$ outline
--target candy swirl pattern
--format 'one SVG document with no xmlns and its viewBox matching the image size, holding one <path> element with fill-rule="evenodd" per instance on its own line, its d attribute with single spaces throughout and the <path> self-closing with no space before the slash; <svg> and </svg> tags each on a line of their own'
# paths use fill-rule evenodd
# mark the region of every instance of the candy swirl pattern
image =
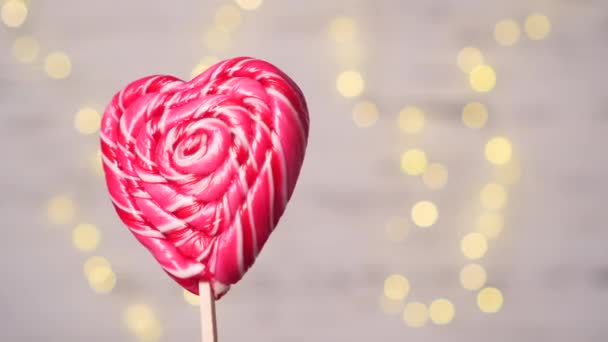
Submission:
<svg viewBox="0 0 608 342">
<path fill-rule="evenodd" d="M 283 213 L 294 189 L 303 160 L 308 138 L 309 122 L 307 106 L 302 92 L 288 76 L 268 62 L 246 57 L 239 57 L 217 63 L 189 82 L 170 76 L 157 75 L 143 78 L 130 84 L 114 96 L 103 116 L 100 136 L 103 163 L 108 190 L 117 213 L 133 234 L 153 255 L 165 271 L 186 289 L 197 294 L 199 281 L 210 281 L 215 298 L 220 298 L 251 266 Z"/>
</svg>

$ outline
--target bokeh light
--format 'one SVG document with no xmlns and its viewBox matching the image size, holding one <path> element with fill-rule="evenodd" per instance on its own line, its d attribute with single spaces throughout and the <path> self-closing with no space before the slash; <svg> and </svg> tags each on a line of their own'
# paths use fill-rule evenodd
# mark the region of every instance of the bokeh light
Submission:
<svg viewBox="0 0 608 342">
<path fill-rule="evenodd" d="M 423 129 L 425 121 L 424 112 L 420 108 L 412 106 L 408 106 L 403 108 L 399 113 L 398 118 L 398 124 L 401 131 L 405 133 L 411 134 L 420 132 Z"/>
<path fill-rule="evenodd" d="M 9 27 L 14 28 L 21 26 L 25 21 L 27 17 L 28 13 L 28 9 L 25 3 L 21 0 L 9 0 L 4 3 L 0 9 L 0 17 L 2 21 L 5 25 Z"/>
<path fill-rule="evenodd" d="M 406 324 L 411 327 L 416 328 L 424 326 L 427 323 L 429 316 L 428 310 L 426 305 L 422 303 L 418 302 L 411 302 L 406 305 L 403 312 L 402 318 L 405 323 Z"/>
<path fill-rule="evenodd" d="M 262 5 L 263 0 L 236 0 L 237 5 L 244 10 L 252 11 L 258 8 Z"/>
<path fill-rule="evenodd" d="M 75 227 L 72 233 L 72 241 L 74 245 L 78 250 L 87 252 L 94 251 L 99 244 L 101 238 L 101 234 L 95 225 L 91 224 L 80 224 Z"/>
<path fill-rule="evenodd" d="M 410 289 L 410 285 L 409 280 L 405 277 L 401 275 L 397 274 L 392 274 L 385 279 L 384 284 L 384 294 L 388 299 L 393 300 L 403 300 L 409 293 Z"/>
<path fill-rule="evenodd" d="M 493 239 L 497 238 L 502 231 L 504 226 L 504 219 L 502 214 L 497 212 L 484 212 L 478 217 L 477 224 L 477 232 L 481 233 L 488 239 Z"/>
<path fill-rule="evenodd" d="M 237 7 L 233 5 L 227 4 L 219 7 L 215 14 L 214 18 L 216 27 L 221 30 L 227 32 L 233 32 L 237 30 L 241 23 L 241 11 Z"/>
<path fill-rule="evenodd" d="M 357 24 L 355 20 L 351 17 L 345 16 L 339 16 L 332 19 L 329 25 L 329 35 L 331 39 L 338 43 L 346 43 L 354 41 L 356 37 L 358 30 Z"/>
<path fill-rule="evenodd" d="M 420 175 L 426 171 L 427 165 L 427 160 L 426 153 L 419 149 L 409 149 L 401 155 L 400 163 L 402 171 L 409 175 L 413 176 Z"/>
<path fill-rule="evenodd" d="M 437 221 L 438 217 L 438 210 L 435 204 L 429 201 L 420 201 L 413 206 L 411 212 L 411 216 L 412 220 L 417 226 L 422 227 L 429 227 L 433 225 Z"/>
<path fill-rule="evenodd" d="M 160 340 L 162 336 L 162 328 L 158 319 L 151 308 L 147 305 L 143 304 L 132 304 L 127 307 L 123 315 L 123 321 L 128 328 L 136 337 L 141 342 L 156 342 Z"/>
<path fill-rule="evenodd" d="M 385 232 L 388 239 L 393 242 L 399 242 L 405 240 L 408 234 L 408 223 L 405 219 L 398 217 L 393 217 L 387 222 Z"/>
<path fill-rule="evenodd" d="M 219 61 L 218 57 L 214 56 L 204 56 L 199 62 L 193 69 L 190 74 L 191 78 L 193 78 L 199 75 L 204 71 L 214 64 Z"/>
<path fill-rule="evenodd" d="M 38 56 L 40 48 L 38 41 L 34 38 L 30 36 L 21 36 L 15 40 L 13 44 L 12 51 L 14 58 L 18 61 L 22 63 L 31 63 L 35 61 Z"/>
<path fill-rule="evenodd" d="M 477 264 L 468 264 L 461 269 L 459 276 L 460 282 L 463 288 L 469 290 L 477 290 L 484 286 L 486 282 L 487 278 L 487 274 L 485 270 L 481 265 Z"/>
<path fill-rule="evenodd" d="M 358 71 L 354 70 L 346 70 L 339 74 L 336 80 L 336 86 L 339 93 L 343 96 L 348 98 L 352 98 L 358 96 L 363 92 L 364 86 L 364 81 L 362 75 Z"/>
<path fill-rule="evenodd" d="M 200 304 L 199 296 L 196 295 L 187 290 L 183 289 L 183 297 L 185 301 L 189 304 L 193 306 L 199 306 Z"/>
<path fill-rule="evenodd" d="M 462 120 L 465 125 L 470 128 L 480 128 L 484 126 L 487 120 L 488 115 L 486 107 L 482 104 L 478 102 L 472 102 L 465 105 L 462 111 Z"/>
<path fill-rule="evenodd" d="M 478 292 L 477 298 L 477 304 L 480 310 L 485 313 L 495 313 L 499 311 L 502 307 L 504 300 L 502 293 L 499 289 L 492 287 L 487 287 Z"/>
<path fill-rule="evenodd" d="M 439 189 L 445 186 L 448 180 L 448 172 L 445 166 L 439 163 L 433 163 L 429 164 L 422 176 L 424 184 L 431 189 Z"/>
<path fill-rule="evenodd" d="M 468 233 L 461 241 L 461 250 L 464 256 L 469 259 L 479 259 L 483 257 L 487 251 L 488 246 L 486 238 L 482 235 L 478 233 Z"/>
<path fill-rule="evenodd" d="M 232 43 L 232 39 L 229 33 L 224 30 L 215 27 L 210 29 L 205 33 L 204 40 L 205 45 L 209 50 L 217 52 L 226 50 Z"/>
<path fill-rule="evenodd" d="M 548 17 L 541 14 L 535 13 L 530 15 L 525 19 L 524 28 L 527 35 L 530 39 L 535 40 L 541 40 L 546 38 L 549 34 L 551 30 L 551 23 Z"/>
<path fill-rule="evenodd" d="M 474 47 L 465 47 L 459 51 L 457 59 L 457 63 L 460 69 L 467 74 L 471 72 L 476 67 L 484 63 L 484 58 L 482 52 L 478 49 Z"/>
<path fill-rule="evenodd" d="M 506 19 L 498 22 L 495 26 L 494 33 L 494 37 L 497 42 L 498 43 L 503 46 L 511 46 L 515 44 L 519 40 L 520 34 L 520 29 L 519 24 L 515 21 L 510 19 Z"/>
<path fill-rule="evenodd" d="M 486 159 L 491 163 L 497 165 L 502 165 L 507 163 L 511 160 L 512 154 L 512 149 L 510 141 L 507 138 L 500 136 L 489 139 L 485 146 L 485 151 L 484 149 Z"/>
<path fill-rule="evenodd" d="M 71 61 L 68 55 L 61 51 L 57 51 L 49 54 L 45 57 L 44 66 L 45 71 L 48 76 L 53 79 L 65 79 L 70 75 L 72 67 Z"/>
<path fill-rule="evenodd" d="M 91 154 L 89 158 L 89 165 L 90 169 L 93 173 L 94 174 L 98 176 L 102 176 L 103 174 L 103 166 L 102 155 L 100 150 L 97 150 L 97 151 Z"/>
<path fill-rule="evenodd" d="M 507 202 L 508 196 L 507 191 L 505 187 L 499 184 L 495 183 L 490 183 L 485 185 L 482 189 L 480 193 L 480 198 L 482 206 L 486 209 L 495 210 L 504 208 Z"/>
<path fill-rule="evenodd" d="M 364 128 L 369 127 L 374 125 L 378 119 L 379 113 L 377 106 L 373 102 L 369 101 L 360 101 L 354 105 L 352 114 L 353 120 L 357 126 Z"/>
<path fill-rule="evenodd" d="M 99 113 L 95 109 L 88 107 L 84 107 L 77 112 L 74 119 L 74 126 L 79 133 L 86 135 L 90 135 L 95 133 L 99 130 L 101 122 L 101 117 Z"/>
<path fill-rule="evenodd" d="M 382 312 L 386 314 L 390 314 L 392 315 L 401 313 L 404 307 L 404 305 L 403 301 L 399 300 L 392 300 L 383 295 L 379 297 L 379 305 Z"/>
<path fill-rule="evenodd" d="M 441 299 L 434 300 L 430 305 L 428 310 L 430 319 L 434 323 L 438 325 L 445 325 L 451 322 L 455 315 L 455 310 L 454 306 L 452 302 L 443 298 L 439 298 Z"/>
<path fill-rule="evenodd" d="M 85 275 L 89 283 L 89 285 L 93 291 L 99 294 L 106 294 L 111 292 L 114 288 L 116 284 L 116 276 L 112 269 L 111 264 L 105 258 L 97 256 L 90 257 L 85 263 L 84 266 Z"/>
<path fill-rule="evenodd" d="M 470 72 L 469 77 L 469 82 L 471 87 L 474 91 L 483 93 L 491 91 L 495 87 L 496 83 L 496 74 L 494 70 L 491 66 L 485 65 L 478 65 Z"/>
<path fill-rule="evenodd" d="M 57 195 L 49 200 L 47 207 L 47 215 L 50 222 L 54 224 L 65 224 L 69 223 L 73 220 L 75 212 L 74 202 L 66 195 Z"/>
</svg>

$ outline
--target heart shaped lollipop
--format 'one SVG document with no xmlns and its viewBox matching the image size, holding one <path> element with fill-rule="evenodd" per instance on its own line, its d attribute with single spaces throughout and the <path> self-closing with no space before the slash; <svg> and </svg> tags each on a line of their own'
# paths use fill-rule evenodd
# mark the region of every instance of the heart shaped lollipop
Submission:
<svg viewBox="0 0 608 342">
<path fill-rule="evenodd" d="M 308 112 L 304 97 L 297 85 L 279 69 L 265 61 L 244 57 L 219 62 L 188 83 L 171 76 L 151 76 L 135 81 L 115 95 L 106 109 L 102 120 L 101 145 L 106 182 L 117 213 L 141 244 L 147 247 L 165 271 L 185 288 L 196 294 L 201 281 L 209 282 L 216 299 L 222 296 L 232 284 L 236 283 L 253 263 L 284 211 L 294 189 L 304 157 L 309 127 Z"/>
</svg>

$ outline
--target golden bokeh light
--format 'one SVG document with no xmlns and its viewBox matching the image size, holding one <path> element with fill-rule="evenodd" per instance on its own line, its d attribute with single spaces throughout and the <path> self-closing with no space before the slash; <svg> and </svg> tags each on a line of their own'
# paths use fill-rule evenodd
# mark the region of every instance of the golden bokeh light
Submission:
<svg viewBox="0 0 608 342">
<path fill-rule="evenodd" d="M 491 163 L 497 165 L 502 165 L 507 163 L 511 160 L 512 154 L 512 149 L 511 142 L 507 138 L 500 136 L 489 139 L 485 146 L 484 152 L 487 160 Z"/>
<path fill-rule="evenodd" d="M 420 108 L 412 106 L 408 106 L 403 108 L 399 113 L 398 118 L 398 124 L 401 131 L 405 133 L 411 134 L 420 132 L 423 129 L 425 122 L 424 112 Z"/>
<path fill-rule="evenodd" d="M 393 274 L 385 279 L 384 284 L 384 293 L 385 297 L 391 300 L 403 300 L 409 293 L 410 289 L 410 285 L 409 280 L 405 277 L 401 275 L 397 274 Z"/>
<path fill-rule="evenodd" d="M 49 54 L 45 57 L 44 64 L 44 68 L 46 73 L 50 78 L 55 79 L 65 79 L 70 75 L 72 67 L 71 61 L 68 55 L 61 51 L 57 51 Z"/>
<path fill-rule="evenodd" d="M 65 224 L 69 223 L 74 219 L 75 209 L 73 201 L 66 195 L 57 195 L 50 199 L 47 205 L 47 216 L 50 222 L 54 224 Z"/>
<path fill-rule="evenodd" d="M 379 306 L 382 312 L 386 314 L 398 314 L 402 312 L 404 305 L 403 301 L 399 300 L 392 300 L 383 295 L 379 297 Z"/>
<path fill-rule="evenodd" d="M 519 40 L 520 36 L 520 29 L 519 25 L 516 21 L 509 19 L 499 21 L 495 26 L 494 33 L 494 38 L 500 45 L 505 46 L 511 46 L 515 44 Z"/>
<path fill-rule="evenodd" d="M 111 267 L 111 265 L 104 257 L 92 256 L 85 262 L 84 267 L 85 275 L 89 283 L 89 285 L 93 291 L 99 294 L 106 294 L 111 292 L 114 288 L 116 284 L 116 276 Z"/>
<path fill-rule="evenodd" d="M 233 32 L 237 30 L 241 23 L 241 12 L 238 7 L 228 4 L 219 7 L 215 14 L 214 18 L 216 27 L 221 30 L 225 32 Z"/>
<path fill-rule="evenodd" d="M 508 163 L 500 165 L 494 169 L 494 177 L 500 182 L 507 185 L 512 185 L 516 183 L 520 180 L 521 176 L 521 165 L 518 160 L 514 159 L 510 159 Z"/>
<path fill-rule="evenodd" d="M 31 63 L 35 61 L 39 53 L 40 47 L 38 41 L 34 38 L 30 36 L 21 36 L 15 40 L 12 47 L 12 51 L 14 58 L 18 61 L 22 63 Z"/>
<path fill-rule="evenodd" d="M 190 74 L 191 78 L 194 78 L 199 75 L 207 69 L 214 64 L 219 61 L 218 57 L 214 56 L 204 56 L 199 62 L 193 69 Z"/>
<path fill-rule="evenodd" d="M 476 67 L 484 63 L 484 58 L 482 52 L 478 49 L 474 47 L 466 47 L 461 49 L 458 55 L 457 59 L 457 63 L 460 69 L 464 72 L 468 74 Z"/>
<path fill-rule="evenodd" d="M 88 107 L 84 107 L 77 112 L 74 118 L 74 126 L 77 131 L 82 134 L 87 135 L 95 134 L 99 130 L 101 122 L 101 117 L 99 113 L 95 109 Z"/>
<path fill-rule="evenodd" d="M 263 0 L 235 0 L 237 4 L 241 9 L 250 11 L 254 10 L 258 8 L 262 5 Z"/>
<path fill-rule="evenodd" d="M 28 9 L 25 3 L 21 0 L 9 0 L 4 3 L 0 9 L 0 18 L 5 25 L 12 28 L 20 27 L 25 21 L 27 17 L 28 13 Z"/>
<path fill-rule="evenodd" d="M 220 29 L 216 28 L 212 28 L 205 33 L 204 40 L 205 45 L 209 50 L 218 52 L 226 50 L 232 43 L 232 39 L 230 33 Z"/>
<path fill-rule="evenodd" d="M 367 101 L 360 101 L 355 104 L 352 114 L 353 120 L 357 126 L 364 128 L 373 126 L 377 122 L 379 114 L 378 108 L 373 102 Z"/>
<path fill-rule="evenodd" d="M 536 13 L 530 15 L 525 19 L 524 28 L 527 35 L 530 39 L 535 40 L 541 40 L 546 38 L 549 34 L 551 30 L 551 23 L 548 17 L 541 14 Z"/>
<path fill-rule="evenodd" d="M 103 164 L 102 155 L 100 150 L 97 150 L 96 152 L 90 155 L 89 160 L 89 166 L 94 175 L 101 176 L 103 176 Z"/>
<path fill-rule="evenodd" d="M 427 165 L 427 160 L 426 153 L 419 149 L 409 149 L 401 155 L 400 163 L 402 171 L 409 175 L 413 176 L 420 175 L 426 171 Z"/>
<path fill-rule="evenodd" d="M 417 226 L 422 227 L 429 227 L 433 225 L 437 221 L 438 217 L 438 210 L 435 204 L 429 201 L 420 201 L 413 206 L 411 212 L 411 216 L 412 220 Z"/>
<path fill-rule="evenodd" d="M 448 172 L 445 166 L 439 163 L 433 163 L 429 164 L 422 176 L 424 184 L 431 189 L 439 189 L 445 186 L 448 180 Z"/>
<path fill-rule="evenodd" d="M 94 251 L 99 244 L 101 238 L 101 234 L 95 225 L 91 224 L 80 224 L 75 227 L 72 233 L 72 241 L 74 245 L 78 250 L 87 252 Z"/>
<path fill-rule="evenodd" d="M 332 19 L 329 25 L 329 35 L 331 39 L 338 43 L 345 43 L 354 41 L 356 37 L 358 30 L 357 24 L 355 20 L 351 17 L 345 16 L 339 16 Z"/>
<path fill-rule="evenodd" d="M 200 305 L 199 296 L 192 293 L 191 292 L 184 289 L 183 290 L 183 297 L 185 301 L 189 304 L 193 306 L 198 306 Z"/>
<path fill-rule="evenodd" d="M 408 326 L 416 328 L 424 326 L 427 323 L 429 316 L 428 310 L 426 305 L 422 303 L 418 302 L 411 302 L 406 305 L 403 312 L 402 319 Z"/>
<path fill-rule="evenodd" d="M 468 264 L 462 268 L 459 274 L 460 282 L 463 288 L 469 290 L 477 290 L 484 286 L 486 282 L 487 278 L 487 274 L 485 270 L 481 265 L 477 264 Z"/>
<path fill-rule="evenodd" d="M 481 233 L 488 239 L 493 239 L 497 238 L 502 231 L 504 226 L 504 219 L 501 213 L 495 212 L 484 212 L 478 217 L 477 224 L 477 232 Z"/>
<path fill-rule="evenodd" d="M 454 306 L 452 302 L 443 298 L 439 298 L 441 299 L 434 300 L 430 305 L 428 310 L 430 319 L 434 323 L 438 325 L 445 325 L 450 323 L 453 319 L 455 315 L 455 310 Z"/>
<path fill-rule="evenodd" d="M 471 102 L 464 106 L 462 113 L 462 120 L 465 125 L 470 128 L 480 128 L 484 126 L 487 120 L 488 115 L 486 107 L 482 104 L 478 102 Z"/>
<path fill-rule="evenodd" d="M 83 268 L 84 273 L 87 277 L 92 273 L 94 269 L 102 267 L 103 268 L 111 268 L 111 264 L 110 263 L 106 258 L 98 256 L 90 256 L 85 262 Z"/>
<path fill-rule="evenodd" d="M 363 92 L 364 86 L 364 81 L 362 75 L 358 71 L 354 70 L 346 70 L 339 74 L 336 80 L 336 86 L 339 93 L 343 96 L 348 98 L 352 98 L 358 96 Z"/>
<path fill-rule="evenodd" d="M 485 185 L 482 189 L 480 193 L 480 199 L 482 206 L 486 209 L 495 210 L 504 208 L 506 204 L 508 199 L 508 195 L 507 191 L 505 187 L 499 184 L 495 183 L 490 183 Z"/>
<path fill-rule="evenodd" d="M 492 287 L 487 287 L 478 292 L 477 298 L 477 304 L 480 310 L 485 313 L 495 313 L 499 311 L 502 307 L 504 300 L 502 293 L 499 289 Z"/>
<path fill-rule="evenodd" d="M 485 65 L 478 65 L 470 72 L 469 77 L 469 83 L 471 87 L 474 91 L 483 93 L 491 91 L 495 87 L 496 83 L 496 74 L 494 70 L 491 66 Z"/>
<path fill-rule="evenodd" d="M 405 219 L 398 217 L 394 217 L 389 220 L 386 226 L 385 232 L 387 237 L 390 241 L 397 242 L 404 241 L 408 234 L 408 223 Z"/>
<path fill-rule="evenodd" d="M 463 237 L 460 245 L 462 253 L 466 258 L 475 260 L 482 258 L 486 254 L 488 247 L 486 238 L 482 234 L 476 233 L 470 233 Z"/>
<path fill-rule="evenodd" d="M 156 342 L 160 340 L 162 336 L 162 328 L 160 322 L 150 307 L 144 304 L 133 304 L 128 306 L 123 314 L 123 321 L 128 328 L 137 338 L 141 342 Z"/>
</svg>

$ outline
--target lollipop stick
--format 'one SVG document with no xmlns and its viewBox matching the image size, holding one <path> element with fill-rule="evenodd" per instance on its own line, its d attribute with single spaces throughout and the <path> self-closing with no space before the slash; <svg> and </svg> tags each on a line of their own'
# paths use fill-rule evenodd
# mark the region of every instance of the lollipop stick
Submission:
<svg viewBox="0 0 608 342">
<path fill-rule="evenodd" d="M 207 282 L 200 282 L 199 285 L 200 310 L 201 316 L 201 322 L 202 342 L 217 342 L 217 334 L 215 314 L 215 305 L 214 298 L 212 293 L 210 284 Z"/>
</svg>

